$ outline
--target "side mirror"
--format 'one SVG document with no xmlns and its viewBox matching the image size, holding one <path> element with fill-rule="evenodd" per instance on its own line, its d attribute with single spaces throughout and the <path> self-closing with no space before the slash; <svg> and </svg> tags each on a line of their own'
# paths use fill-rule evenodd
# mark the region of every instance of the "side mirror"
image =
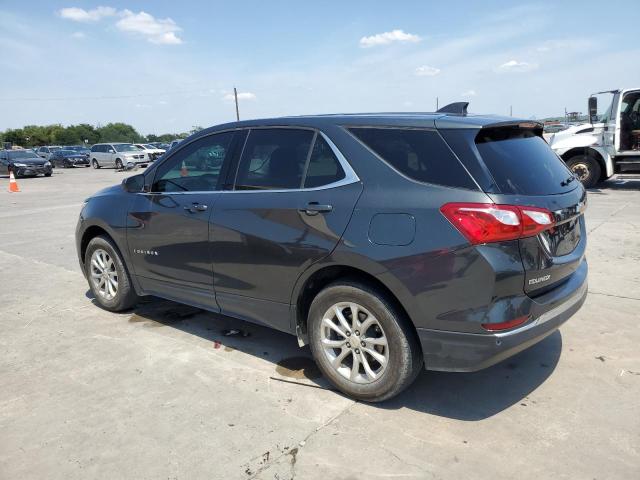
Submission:
<svg viewBox="0 0 640 480">
<path fill-rule="evenodd" d="M 597 111 L 598 111 L 597 104 L 597 97 L 593 96 L 588 98 L 588 108 L 590 123 L 596 123 L 598 122 L 598 118 Z"/>
<path fill-rule="evenodd" d="M 130 193 L 140 193 L 146 191 L 145 186 L 145 178 L 143 174 L 139 174 L 123 179 L 122 184 L 124 190 Z"/>
<path fill-rule="evenodd" d="M 109 148 L 108 153 L 115 153 L 115 150 L 114 149 L 110 149 Z"/>
</svg>

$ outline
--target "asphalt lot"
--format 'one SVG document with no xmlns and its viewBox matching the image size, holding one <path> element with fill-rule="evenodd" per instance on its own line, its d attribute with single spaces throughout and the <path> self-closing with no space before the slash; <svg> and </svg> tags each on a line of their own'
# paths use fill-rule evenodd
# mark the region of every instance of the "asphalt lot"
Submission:
<svg viewBox="0 0 640 480">
<path fill-rule="evenodd" d="M 88 169 L 56 169 L 52 178 L 18 179 L 22 193 L 7 193 L 8 179 L 0 176 L 0 414 L 0 478 L 174 478 L 345 479 L 368 478 L 503 478 L 640 479 L 640 177 L 613 180 L 590 192 L 587 219 L 589 234 L 590 292 L 585 306 L 562 329 L 532 348 L 492 368 L 473 374 L 424 372 L 408 391 L 381 406 L 356 403 L 330 390 L 313 365 L 308 349 L 299 349 L 294 337 L 249 324 L 154 298 L 129 313 L 113 314 L 94 306 L 76 259 L 74 229 L 82 200 L 99 189 L 119 181 L 129 173 Z M 229 327 L 242 330 L 240 335 L 225 336 Z"/>
</svg>

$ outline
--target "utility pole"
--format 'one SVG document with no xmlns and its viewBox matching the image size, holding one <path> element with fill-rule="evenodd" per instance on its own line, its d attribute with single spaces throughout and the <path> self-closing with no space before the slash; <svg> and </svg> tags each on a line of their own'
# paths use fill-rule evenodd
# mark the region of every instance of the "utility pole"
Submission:
<svg viewBox="0 0 640 480">
<path fill-rule="evenodd" d="M 436 97 L 436 112 L 439 108 L 439 99 L 440 98 Z"/>
<path fill-rule="evenodd" d="M 512 105 L 510 105 L 510 116 L 513 117 L 513 112 Z"/>
<path fill-rule="evenodd" d="M 238 99 L 237 90 L 235 86 L 234 89 L 234 96 L 235 100 L 236 116 L 238 122 L 240 120 L 239 116 L 239 112 Z"/>
</svg>

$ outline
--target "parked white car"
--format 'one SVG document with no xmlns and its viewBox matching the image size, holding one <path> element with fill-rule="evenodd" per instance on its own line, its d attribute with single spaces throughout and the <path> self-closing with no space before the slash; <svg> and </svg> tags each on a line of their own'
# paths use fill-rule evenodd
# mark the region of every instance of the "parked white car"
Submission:
<svg viewBox="0 0 640 480">
<path fill-rule="evenodd" d="M 155 147 L 149 144 L 133 144 L 137 147 L 144 151 L 147 155 L 150 161 L 154 161 L 161 156 L 166 152 L 166 150 Z"/>
<path fill-rule="evenodd" d="M 92 168 L 111 167 L 121 169 L 130 164 L 137 165 L 146 164 L 150 163 L 146 153 L 141 149 L 130 143 L 100 143 L 92 146 L 90 155 Z"/>
</svg>

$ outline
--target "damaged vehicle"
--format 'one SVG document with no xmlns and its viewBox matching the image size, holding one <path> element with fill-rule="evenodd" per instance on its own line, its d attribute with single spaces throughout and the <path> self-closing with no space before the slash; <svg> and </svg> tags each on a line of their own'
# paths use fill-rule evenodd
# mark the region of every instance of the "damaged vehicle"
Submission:
<svg viewBox="0 0 640 480">
<path fill-rule="evenodd" d="M 585 189 L 543 139 L 541 123 L 510 118 L 468 115 L 466 103 L 450 105 L 435 113 L 319 115 L 236 122 L 205 129 L 182 141 L 146 170 L 90 197 L 82 208 L 76 230 L 76 245 L 81 268 L 98 305 L 114 313 L 132 308 L 142 295 L 153 295 L 267 326 L 296 336 L 301 346 L 308 344 L 321 372 L 336 388 L 356 399 L 373 402 L 389 399 L 410 385 L 423 369 L 457 372 L 476 371 L 504 360 L 549 336 L 581 308 L 587 293 Z"/>
</svg>

